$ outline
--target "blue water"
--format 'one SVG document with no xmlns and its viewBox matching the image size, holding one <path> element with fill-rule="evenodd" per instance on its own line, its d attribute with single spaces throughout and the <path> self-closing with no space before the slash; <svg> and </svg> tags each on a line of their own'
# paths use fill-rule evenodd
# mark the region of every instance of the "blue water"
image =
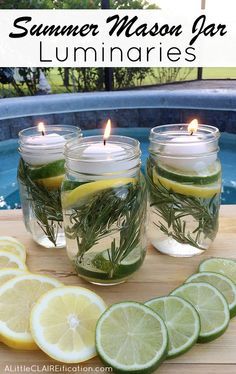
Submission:
<svg viewBox="0 0 236 374">
<path fill-rule="evenodd" d="M 17 168 L 19 157 L 17 150 L 18 144 L 16 139 L 9 140 L 0 142 L 0 209 L 5 209 L 16 208 L 20 206 L 20 202 L 16 177 Z M 220 141 L 220 151 L 219 156 L 222 162 L 223 178 L 222 204 L 236 204 L 236 134 L 222 133 Z M 129 136 L 133 137 L 139 140 L 141 144 L 142 156 L 142 165 L 144 167 L 148 153 L 148 148 L 149 142 L 148 138 L 150 129 L 146 128 L 140 128 L 118 129 L 113 129 L 113 134 Z M 85 136 L 101 134 L 101 130 L 88 130 L 83 132 Z"/>
</svg>

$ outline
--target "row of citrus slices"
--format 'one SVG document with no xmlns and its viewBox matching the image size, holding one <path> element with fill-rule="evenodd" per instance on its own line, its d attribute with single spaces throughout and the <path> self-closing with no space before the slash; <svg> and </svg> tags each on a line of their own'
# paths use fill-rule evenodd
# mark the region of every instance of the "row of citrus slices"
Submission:
<svg viewBox="0 0 236 374">
<path fill-rule="evenodd" d="M 202 262 L 199 267 L 199 272 L 189 277 L 184 284 L 173 291 L 167 296 L 152 299 L 143 304 L 135 302 L 122 302 L 113 305 L 105 311 L 98 321 L 96 331 L 96 347 L 99 355 L 106 365 L 113 367 L 116 372 L 139 373 L 151 373 L 167 358 L 174 358 L 188 351 L 196 342 L 205 343 L 215 339 L 224 333 L 229 324 L 230 318 L 236 315 L 236 262 L 228 259 L 211 258 Z"/>
<path fill-rule="evenodd" d="M 143 304 L 135 302 L 123 302 L 115 304 L 107 309 L 103 300 L 97 295 L 89 290 L 79 287 L 65 286 L 57 280 L 44 275 L 29 273 L 24 262 L 26 257 L 25 248 L 13 238 L 1 237 L 0 242 L 0 300 L 0 340 L 9 346 L 19 349 L 35 349 L 39 347 L 51 357 L 61 362 L 74 363 L 85 361 L 95 356 L 97 352 L 106 365 L 113 367 L 115 371 L 133 373 L 138 372 L 149 373 L 156 369 L 165 358 L 173 358 L 187 351 L 197 342 L 208 342 L 223 334 L 229 323 L 230 317 L 236 316 L 236 262 L 232 260 L 214 258 L 203 261 L 200 265 L 199 272 L 187 279 L 185 283 L 175 290 L 168 296 L 152 299 Z"/>
<path fill-rule="evenodd" d="M 25 247 L 15 239 L 10 237 L 0 237 L 0 341 L 13 348 L 33 350 L 40 348 L 51 357 L 61 362 L 76 363 L 88 360 L 96 355 L 95 342 L 95 331 L 97 320 L 106 309 L 106 305 L 101 298 L 91 291 L 81 287 L 69 286 L 64 286 L 60 281 L 48 276 L 29 272 L 25 263 L 26 257 Z"/>
</svg>

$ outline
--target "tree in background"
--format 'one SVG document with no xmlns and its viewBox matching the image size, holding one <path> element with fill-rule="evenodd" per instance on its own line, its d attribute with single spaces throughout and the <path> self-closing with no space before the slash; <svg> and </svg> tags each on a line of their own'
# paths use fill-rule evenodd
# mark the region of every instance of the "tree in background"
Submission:
<svg viewBox="0 0 236 374">
<path fill-rule="evenodd" d="M 52 0 L 0 0 L 0 8 L 3 9 L 52 9 L 55 7 L 54 3 L 56 3 Z"/>
<path fill-rule="evenodd" d="M 97 9 L 101 8 L 101 0 L 0 0 L 0 8 L 3 9 L 54 9 L 52 8 L 61 9 Z M 111 9 L 155 9 L 159 8 L 154 4 L 150 4 L 148 0 L 110 0 L 110 5 Z"/>
</svg>

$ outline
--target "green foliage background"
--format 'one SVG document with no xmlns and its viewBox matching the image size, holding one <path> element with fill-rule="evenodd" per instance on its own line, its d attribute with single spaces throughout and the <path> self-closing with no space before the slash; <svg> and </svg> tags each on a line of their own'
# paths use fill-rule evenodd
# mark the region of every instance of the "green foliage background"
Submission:
<svg viewBox="0 0 236 374">
<path fill-rule="evenodd" d="M 54 9 L 52 8 L 61 9 L 97 9 L 101 8 L 101 1 L 97 0 L 0 0 L 0 8 L 5 9 Z M 158 7 L 154 4 L 151 4 L 145 0 L 110 0 L 111 9 L 154 9 Z"/>
</svg>

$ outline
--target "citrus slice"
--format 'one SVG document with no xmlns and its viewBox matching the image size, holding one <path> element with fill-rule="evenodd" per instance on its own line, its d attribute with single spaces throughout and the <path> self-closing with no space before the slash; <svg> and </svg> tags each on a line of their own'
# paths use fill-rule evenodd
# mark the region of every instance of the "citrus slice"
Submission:
<svg viewBox="0 0 236 374">
<path fill-rule="evenodd" d="M 230 279 L 225 276 L 224 275 L 212 272 L 202 272 L 200 273 L 196 273 L 189 277 L 186 281 L 186 283 L 191 282 L 205 282 L 210 284 L 219 290 L 223 295 L 228 303 L 229 307 L 230 313 L 231 318 L 235 316 L 236 314 L 236 286 Z"/>
<path fill-rule="evenodd" d="M 57 176 L 61 176 L 65 171 L 65 166 L 64 168 L 65 162 L 64 158 L 63 160 L 59 160 L 51 162 L 52 163 L 45 164 L 41 166 L 35 167 L 30 167 L 29 170 L 29 175 L 32 180 L 42 179 L 49 178 Z"/>
<path fill-rule="evenodd" d="M 133 249 L 125 258 L 120 261 L 120 266 L 133 266 L 138 262 L 140 261 L 141 252 L 140 247 L 137 247 Z M 105 250 L 100 255 L 104 260 L 109 261 L 109 251 Z"/>
<path fill-rule="evenodd" d="M 28 273 L 28 274 L 18 276 L 8 281 L 0 287 L 0 340 L 10 347 L 18 349 L 27 349 L 32 350 L 38 348 L 34 341 L 30 332 L 29 322 L 32 305 L 36 302 L 41 295 L 52 288 L 62 286 L 62 283 L 50 277 L 46 276 Z"/>
<path fill-rule="evenodd" d="M 12 237 L 6 236 L 1 236 L 0 239 L 0 251 L 2 250 L 10 252 L 20 257 L 22 261 L 24 261 L 25 263 L 26 257 L 26 250 L 23 244 L 16 239 Z"/>
<path fill-rule="evenodd" d="M 115 179 L 110 179 L 100 180 L 93 182 L 85 183 L 79 186 L 73 190 L 71 191 L 64 192 L 62 196 L 62 203 L 65 209 L 66 208 L 72 207 L 78 205 L 81 201 L 90 196 L 96 193 L 98 193 L 104 190 L 112 188 L 117 188 L 127 184 L 133 183 L 137 182 L 135 178 L 117 178 Z"/>
<path fill-rule="evenodd" d="M 138 373 L 150 373 L 157 368 L 166 357 L 168 346 L 168 336 L 166 327 L 160 316 L 148 307 L 142 304 L 135 302 L 121 302 L 113 305 L 105 311 L 98 321 L 96 331 L 96 346 L 99 356 L 106 365 L 113 367 L 115 372 Z"/>
<path fill-rule="evenodd" d="M 136 247 L 123 259 L 118 264 L 116 269 L 114 269 L 114 274 L 115 278 L 116 276 L 120 278 L 124 277 L 136 271 L 141 265 L 144 258 L 144 254 L 141 248 L 140 247 Z M 95 256 L 94 260 L 93 261 L 93 265 L 97 267 L 98 269 L 103 271 L 108 272 L 112 269 L 112 263 L 110 260 L 111 254 L 106 250 L 101 253 Z"/>
<path fill-rule="evenodd" d="M 75 266 L 77 271 L 82 277 L 88 281 L 94 282 L 95 280 L 100 283 L 106 284 L 107 283 L 111 283 L 111 279 L 115 283 L 119 283 L 125 279 L 138 270 L 142 263 L 144 259 L 144 252 L 139 248 L 135 249 L 123 260 L 114 268 L 113 264 L 109 259 L 108 251 L 106 250 L 100 253 L 95 252 L 87 253 L 84 257 L 82 261 L 75 261 Z"/>
<path fill-rule="evenodd" d="M 62 174 L 62 175 L 40 179 L 35 180 L 36 183 L 43 186 L 44 187 L 50 190 L 57 189 L 59 189 L 64 178 L 64 174 Z"/>
<path fill-rule="evenodd" d="M 219 162 L 216 162 L 211 166 L 201 172 L 193 172 L 195 171 L 187 172 L 188 171 L 181 172 L 180 170 L 172 168 L 163 164 L 160 164 L 156 165 L 157 174 L 162 177 L 181 183 L 188 183 L 200 185 L 205 185 L 211 183 L 217 182 L 219 180 L 221 173 L 221 167 Z"/>
<path fill-rule="evenodd" d="M 11 268 L 0 269 L 0 286 L 1 286 L 5 283 L 11 279 L 15 278 L 17 276 L 25 274 L 25 271 L 23 270 Z"/>
<path fill-rule="evenodd" d="M 219 273 L 226 276 L 230 279 L 236 284 L 236 262 L 233 260 L 221 258 L 210 258 L 205 260 L 200 264 L 199 269 L 200 272 L 205 271 L 207 271 Z"/>
<path fill-rule="evenodd" d="M 200 324 L 201 326 L 198 341 L 202 343 L 211 341 L 222 335 L 227 328 L 229 323 L 230 317 L 229 309 L 228 304 L 226 300 L 222 294 L 213 286 L 208 283 L 200 282 L 198 283 L 187 283 L 174 290 L 170 295 L 178 296 L 184 299 L 189 302 L 194 306 L 198 313 L 200 318 Z"/>
<path fill-rule="evenodd" d="M 179 297 L 175 296 L 167 296 L 163 297 L 157 298 L 148 301 L 144 304 L 151 308 L 157 313 L 158 313 L 165 323 L 168 331 L 169 341 L 168 358 L 173 358 L 178 356 L 188 351 L 197 341 L 200 331 L 200 321 L 199 316 L 194 307 L 190 303 L 183 299 Z"/>
<path fill-rule="evenodd" d="M 209 184 L 204 186 L 198 185 L 190 185 L 176 182 L 166 178 L 160 176 L 156 174 L 155 170 L 153 173 L 153 179 L 154 183 L 158 185 L 159 184 L 167 189 L 172 191 L 183 195 L 196 197 L 203 198 L 210 198 L 221 191 L 221 187 L 220 183 Z"/>
<path fill-rule="evenodd" d="M 32 309 L 30 324 L 31 324 L 31 331 L 37 345 L 47 354 L 56 360 L 67 363 L 76 363 L 85 361 L 96 356 L 95 343 L 95 329 L 97 321 L 106 308 L 104 301 L 97 295 L 91 291 L 81 287 L 62 287 L 50 291 L 41 297 Z"/>
<path fill-rule="evenodd" d="M 0 269 L 7 268 L 17 268 L 23 270 L 27 270 L 27 268 L 24 262 L 16 255 L 7 251 L 0 250 Z"/>
</svg>

